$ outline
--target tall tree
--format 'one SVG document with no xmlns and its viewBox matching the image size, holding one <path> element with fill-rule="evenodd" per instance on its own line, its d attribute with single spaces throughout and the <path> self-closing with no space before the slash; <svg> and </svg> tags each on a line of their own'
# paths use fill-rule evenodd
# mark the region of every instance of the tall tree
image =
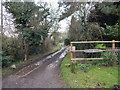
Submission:
<svg viewBox="0 0 120 90">
<path fill-rule="evenodd" d="M 120 12 L 120 8 L 119 4 L 120 2 L 105 2 L 101 3 L 96 3 L 95 8 L 91 10 L 91 13 L 88 19 L 90 23 L 91 22 L 98 22 L 100 25 L 101 26 L 105 28 L 107 24 L 108 25 L 115 25 L 117 22 L 120 16 L 119 14 Z"/>
<path fill-rule="evenodd" d="M 41 5 L 39 6 L 37 5 L 33 2 L 7 2 L 4 4 L 6 8 L 9 13 L 12 13 L 14 20 L 15 25 L 16 23 L 17 33 L 18 33 L 22 35 L 24 46 L 23 47 L 25 50 L 25 60 L 29 59 L 28 58 L 29 52 L 31 47 L 37 45 L 42 45 L 43 42 L 48 33 L 48 20 L 46 19 L 49 14 L 48 11 L 50 10 Z"/>
<path fill-rule="evenodd" d="M 95 7 L 92 11 L 91 9 L 91 13 L 88 19 L 88 21 L 92 23 L 95 22 L 99 24 L 103 29 L 101 29 L 103 39 L 106 40 L 114 40 L 112 39 L 117 40 L 119 40 L 120 35 L 119 33 L 119 29 L 118 29 L 120 26 L 119 24 L 120 20 L 120 13 L 119 15 L 120 11 L 120 2 L 106 2 L 101 3 L 96 3 Z"/>
</svg>

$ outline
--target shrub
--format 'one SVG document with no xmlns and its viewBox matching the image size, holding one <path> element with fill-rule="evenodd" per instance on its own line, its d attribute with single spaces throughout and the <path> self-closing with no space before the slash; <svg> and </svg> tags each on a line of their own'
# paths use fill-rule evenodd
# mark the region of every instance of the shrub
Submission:
<svg viewBox="0 0 120 90">
<path fill-rule="evenodd" d="M 71 72 L 74 73 L 75 73 L 75 71 L 77 64 L 76 62 L 72 62 L 71 67 Z"/>
<path fill-rule="evenodd" d="M 97 44 L 95 47 L 95 49 L 106 49 L 106 46 L 103 44 Z"/>
<path fill-rule="evenodd" d="M 6 67 L 10 66 L 13 60 L 13 56 L 9 55 L 5 55 L 5 52 L 1 51 L 0 54 L 1 59 L 2 57 L 2 67 Z"/>
<path fill-rule="evenodd" d="M 94 65 L 103 66 L 109 66 L 118 65 L 119 63 L 119 59 L 118 61 L 119 57 L 118 59 L 118 53 L 112 52 L 101 52 L 101 58 L 106 58 L 103 60 L 90 60 L 89 63 Z"/>
<path fill-rule="evenodd" d="M 12 56 L 3 56 L 2 59 L 2 67 L 6 67 L 10 66 L 11 60 L 10 61 L 11 57 Z"/>
<path fill-rule="evenodd" d="M 78 67 L 85 72 L 88 72 L 89 70 L 89 69 L 88 65 L 84 64 L 80 64 L 82 63 L 78 64 Z"/>
<path fill-rule="evenodd" d="M 118 65 L 119 63 L 118 57 L 118 53 L 112 52 L 105 52 L 101 54 L 101 57 L 104 58 L 108 59 L 108 66 L 112 66 L 110 65 L 114 66 L 112 65 Z"/>
</svg>

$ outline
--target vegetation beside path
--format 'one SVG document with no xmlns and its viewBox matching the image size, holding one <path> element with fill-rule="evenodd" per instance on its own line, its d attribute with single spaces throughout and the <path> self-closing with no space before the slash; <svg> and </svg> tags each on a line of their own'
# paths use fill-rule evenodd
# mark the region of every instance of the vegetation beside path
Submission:
<svg viewBox="0 0 120 90">
<path fill-rule="evenodd" d="M 77 66 L 74 74 L 73 72 L 72 74 L 71 69 L 69 66 L 65 66 L 70 63 L 69 62 L 70 59 L 68 54 L 64 59 L 61 65 L 62 78 L 63 78 L 68 85 L 70 85 L 70 87 L 75 88 L 113 88 L 113 85 L 117 85 L 120 84 L 119 82 L 118 84 L 118 76 L 120 76 L 118 72 L 118 67 L 112 66 L 107 67 L 103 66 L 88 65 L 89 67 L 89 71 L 85 72 L 85 71 L 80 69 L 80 65 Z M 84 65 L 86 64 L 81 64 Z"/>
<path fill-rule="evenodd" d="M 47 52 L 46 53 L 42 53 L 30 56 L 30 58 L 29 58 L 27 63 L 26 63 L 23 61 L 17 61 L 12 63 L 10 67 L 2 68 L 2 75 L 3 77 L 8 75 L 14 72 L 15 70 L 16 69 L 12 69 L 11 66 L 14 65 L 18 68 L 28 64 L 29 63 L 30 63 L 38 59 L 39 58 L 41 58 L 45 56 L 58 50 L 62 48 L 58 45 L 54 48 L 54 49 Z"/>
</svg>

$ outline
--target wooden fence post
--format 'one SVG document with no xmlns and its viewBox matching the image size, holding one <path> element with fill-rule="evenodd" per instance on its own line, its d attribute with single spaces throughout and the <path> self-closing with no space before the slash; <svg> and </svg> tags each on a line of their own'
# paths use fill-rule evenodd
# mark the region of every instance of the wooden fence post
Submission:
<svg viewBox="0 0 120 90">
<path fill-rule="evenodd" d="M 70 43 L 70 64 L 72 64 L 72 43 Z"/>
<path fill-rule="evenodd" d="M 112 49 L 115 49 L 115 40 L 112 40 Z"/>
</svg>

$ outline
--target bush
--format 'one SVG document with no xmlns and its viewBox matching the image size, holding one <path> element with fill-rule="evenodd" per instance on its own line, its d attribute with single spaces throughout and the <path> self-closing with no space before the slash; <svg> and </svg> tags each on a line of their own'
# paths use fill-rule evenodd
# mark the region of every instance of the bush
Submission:
<svg viewBox="0 0 120 90">
<path fill-rule="evenodd" d="M 118 57 L 118 53 L 112 52 L 104 52 L 106 53 L 102 53 L 101 56 L 103 58 L 110 59 L 106 62 L 108 62 L 108 66 L 118 65 L 119 63 Z"/>
<path fill-rule="evenodd" d="M 97 44 L 95 47 L 95 49 L 106 49 L 106 46 L 103 44 Z"/>
<path fill-rule="evenodd" d="M 85 72 L 88 72 L 89 70 L 89 69 L 88 65 L 84 64 L 80 64 L 82 63 L 78 64 L 78 67 Z"/>
<path fill-rule="evenodd" d="M 11 56 L 3 56 L 2 59 L 2 67 L 7 67 L 11 65 Z"/>
<path fill-rule="evenodd" d="M 71 72 L 74 73 L 75 73 L 75 71 L 77 64 L 76 62 L 72 62 L 71 67 Z"/>
<path fill-rule="evenodd" d="M 101 52 L 101 58 L 106 58 L 103 60 L 90 60 L 89 63 L 94 65 L 101 66 L 109 66 L 118 65 L 119 63 L 119 59 L 118 61 L 119 57 L 118 59 L 119 54 L 114 52 Z"/>
<path fill-rule="evenodd" d="M 2 57 L 2 67 L 6 67 L 10 66 L 13 60 L 13 56 L 9 55 L 6 55 L 5 52 L 1 51 L 0 54 L 1 59 Z"/>
</svg>

